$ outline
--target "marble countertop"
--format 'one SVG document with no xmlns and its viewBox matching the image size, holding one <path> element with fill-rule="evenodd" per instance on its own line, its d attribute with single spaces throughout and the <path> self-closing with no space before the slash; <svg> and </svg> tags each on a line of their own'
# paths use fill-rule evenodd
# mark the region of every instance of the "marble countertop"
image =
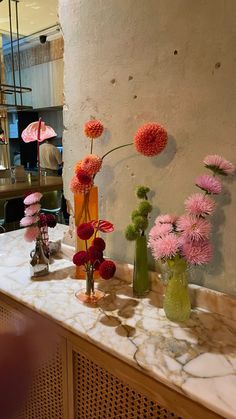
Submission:
<svg viewBox="0 0 236 419">
<path fill-rule="evenodd" d="M 184 394 L 226 418 L 236 418 L 236 320 L 199 308 L 193 309 L 190 321 L 181 325 L 168 321 L 160 307 L 160 293 L 152 291 L 147 298 L 140 300 L 133 298 L 131 286 L 127 281 L 116 278 L 110 281 L 101 281 L 99 285 L 107 294 L 97 308 L 90 308 L 80 303 L 75 297 L 75 292 L 84 287 L 84 281 L 74 279 L 75 269 L 71 262 L 65 256 L 54 261 L 50 268 L 51 273 L 42 279 L 34 280 L 30 279 L 29 254 L 34 245 L 23 242 L 23 231 L 19 230 L 9 233 L 0 235 L 0 291 L 29 307 L 53 319 L 61 325 L 102 348 L 119 358 L 179 392 Z M 51 239 L 56 240 L 62 237 L 66 227 L 60 225 L 51 232 Z"/>
</svg>

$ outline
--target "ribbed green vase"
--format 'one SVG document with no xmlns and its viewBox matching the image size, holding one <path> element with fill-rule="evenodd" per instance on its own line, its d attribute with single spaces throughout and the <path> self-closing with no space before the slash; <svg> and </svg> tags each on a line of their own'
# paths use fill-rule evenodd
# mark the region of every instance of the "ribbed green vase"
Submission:
<svg viewBox="0 0 236 419">
<path fill-rule="evenodd" d="M 147 247 L 147 243 L 146 236 L 140 236 L 136 239 L 135 248 L 134 270 L 133 277 L 133 295 L 139 298 L 144 297 L 149 292 L 150 288 L 148 272 L 148 268 Z"/>
<path fill-rule="evenodd" d="M 182 322 L 188 320 L 190 316 L 191 310 L 191 306 L 188 289 L 188 280 L 187 267 L 186 262 L 180 258 L 176 258 L 167 262 L 170 270 L 170 274 L 165 292 L 164 301 L 163 305 L 165 313 L 168 319 L 174 322 Z"/>
</svg>

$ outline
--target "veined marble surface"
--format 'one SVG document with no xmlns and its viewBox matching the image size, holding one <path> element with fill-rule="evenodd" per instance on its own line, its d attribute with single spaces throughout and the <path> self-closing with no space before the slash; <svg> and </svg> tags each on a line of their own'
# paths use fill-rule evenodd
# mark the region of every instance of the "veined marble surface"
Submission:
<svg viewBox="0 0 236 419">
<path fill-rule="evenodd" d="M 33 281 L 30 276 L 29 261 L 29 254 L 34 245 L 24 242 L 22 229 L 9 233 L 0 235 L 0 291 L 29 307 L 52 318 L 61 325 L 118 357 L 131 365 L 141 369 L 147 374 L 195 400 L 226 418 L 236 418 L 236 322 L 230 318 L 198 308 L 193 310 L 190 321 L 180 325 L 167 320 L 160 306 L 161 296 L 155 291 L 150 292 L 147 298 L 140 300 L 133 298 L 131 287 L 128 282 L 117 279 L 99 282 L 99 287 L 106 292 L 106 296 L 97 308 L 90 308 L 80 303 L 75 297 L 75 292 L 84 287 L 85 282 L 73 279 L 75 270 L 71 262 L 65 257 L 54 261 L 50 268 L 50 275 Z M 58 225 L 56 229 L 50 231 L 51 240 L 61 239 L 66 227 Z M 231 310 L 227 306 L 227 314 Z"/>
</svg>

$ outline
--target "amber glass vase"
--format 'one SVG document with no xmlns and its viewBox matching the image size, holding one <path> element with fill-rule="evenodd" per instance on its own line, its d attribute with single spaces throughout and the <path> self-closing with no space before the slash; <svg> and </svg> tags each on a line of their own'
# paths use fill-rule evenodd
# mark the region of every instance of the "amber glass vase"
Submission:
<svg viewBox="0 0 236 419">
<path fill-rule="evenodd" d="M 90 189 L 89 193 L 81 194 L 74 194 L 75 221 L 76 228 L 81 224 L 88 222 L 92 220 L 98 220 L 98 188 L 95 186 Z M 86 243 L 82 240 L 76 235 L 77 239 L 76 247 L 76 251 L 86 250 Z M 76 276 L 78 279 L 82 279 L 86 278 L 86 273 L 83 266 L 79 268 L 77 265 L 76 270 Z M 88 246 L 92 243 L 93 237 L 87 242 Z M 94 277 L 96 278 L 96 274 Z"/>
</svg>

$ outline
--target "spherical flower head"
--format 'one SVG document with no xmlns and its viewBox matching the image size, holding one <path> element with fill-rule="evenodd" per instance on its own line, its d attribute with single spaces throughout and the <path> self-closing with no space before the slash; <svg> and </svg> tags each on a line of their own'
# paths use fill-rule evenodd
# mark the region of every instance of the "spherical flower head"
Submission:
<svg viewBox="0 0 236 419">
<path fill-rule="evenodd" d="M 142 200 L 144 201 L 141 201 L 138 207 L 138 211 L 140 214 L 140 215 L 144 216 L 148 216 L 149 212 L 150 214 L 152 210 L 152 206 L 150 202 L 146 200 Z"/>
<path fill-rule="evenodd" d="M 132 211 L 131 216 L 132 222 L 136 217 L 141 215 L 138 210 L 133 210 L 135 211 Z"/>
<path fill-rule="evenodd" d="M 80 251 L 76 253 L 73 257 L 73 262 L 76 266 L 80 266 L 85 265 L 88 261 L 88 256 L 86 251 Z"/>
<path fill-rule="evenodd" d="M 166 130 L 160 125 L 156 123 L 147 123 L 140 127 L 136 133 L 134 140 L 135 147 L 138 152 L 148 157 L 156 156 L 162 152 L 166 146 L 168 138 Z"/>
<path fill-rule="evenodd" d="M 99 250 L 102 252 L 105 250 L 106 246 L 105 241 L 101 238 L 97 237 L 93 240 L 92 245 L 94 246 Z"/>
<path fill-rule="evenodd" d="M 27 196 L 26 197 L 24 200 L 24 204 L 26 205 L 30 205 L 38 203 L 41 199 L 42 198 L 42 194 L 40 192 L 36 192 L 34 193 L 33 193 Z"/>
<path fill-rule="evenodd" d="M 147 218 L 140 215 L 141 216 L 138 216 L 133 219 L 133 223 L 135 230 L 142 230 L 142 231 L 147 229 L 148 225 L 148 221 Z"/>
<path fill-rule="evenodd" d="M 91 176 L 92 176 L 98 173 L 101 168 L 102 163 L 102 159 L 98 156 L 94 154 L 89 154 L 81 161 L 80 168 L 85 171 Z"/>
<path fill-rule="evenodd" d="M 23 227 L 27 227 L 37 223 L 39 221 L 39 217 L 37 216 L 26 216 L 21 219 L 20 224 Z"/>
<path fill-rule="evenodd" d="M 76 175 L 77 171 L 79 171 L 81 168 L 81 162 L 83 161 L 78 161 L 75 165 L 74 170 Z"/>
<path fill-rule="evenodd" d="M 47 226 L 47 218 L 46 214 L 41 213 L 39 216 L 39 227 L 43 227 Z"/>
<path fill-rule="evenodd" d="M 202 218 L 197 217 L 193 215 L 187 215 L 189 214 L 179 217 L 176 223 L 176 227 L 177 231 L 181 232 L 184 239 L 187 239 L 191 241 L 200 241 L 208 239 L 210 235 L 211 229 L 211 224 L 206 220 Z"/>
<path fill-rule="evenodd" d="M 219 179 L 216 178 L 210 175 L 201 175 L 197 177 L 195 183 L 199 188 L 203 190 L 209 194 L 220 194 L 222 189 L 222 185 Z"/>
<path fill-rule="evenodd" d="M 94 139 L 100 137 L 102 134 L 104 129 L 103 125 L 100 121 L 96 120 L 91 120 L 87 122 L 86 121 L 84 128 L 84 132 L 87 137 Z"/>
<path fill-rule="evenodd" d="M 150 192 L 150 188 L 148 187 L 146 187 L 141 185 L 136 188 L 136 196 L 140 199 L 145 199 L 147 196 L 148 192 Z"/>
<path fill-rule="evenodd" d="M 29 227 L 25 230 L 24 235 L 24 239 L 28 242 L 33 242 L 38 236 L 40 232 L 39 228 L 37 227 L 39 226 L 33 226 Z"/>
<path fill-rule="evenodd" d="M 76 174 L 76 175 L 78 179 L 80 184 L 83 185 L 87 186 L 91 184 L 92 183 L 92 179 L 90 175 L 84 170 L 83 169 L 79 169 Z"/>
<path fill-rule="evenodd" d="M 53 228 L 57 225 L 57 221 L 56 217 L 52 214 L 46 214 L 46 222 L 48 227 Z"/>
<path fill-rule="evenodd" d="M 86 185 L 81 184 L 78 179 L 77 176 L 75 176 L 71 179 L 70 184 L 70 189 L 72 193 L 77 194 L 84 194 L 88 193 L 93 185 L 93 180 L 90 184 Z"/>
<path fill-rule="evenodd" d="M 28 216 L 32 216 L 36 214 L 40 211 L 41 207 L 41 205 L 39 204 L 33 204 L 25 208 L 25 215 Z"/>
<path fill-rule="evenodd" d="M 149 238 L 151 240 L 156 240 L 172 232 L 173 229 L 172 224 L 168 223 L 164 224 L 160 224 L 160 223 L 158 224 L 153 226 L 151 230 L 150 229 Z"/>
<path fill-rule="evenodd" d="M 100 262 L 103 258 L 103 253 L 98 248 L 93 245 L 89 247 L 88 252 L 88 257 L 90 262 L 94 264 L 94 263 L 98 261 Z"/>
<path fill-rule="evenodd" d="M 131 224 L 127 226 L 125 230 L 125 236 L 128 241 L 132 241 L 136 240 L 139 235 L 138 231 L 135 229 L 134 225 Z"/>
<path fill-rule="evenodd" d="M 221 175 L 225 175 L 225 176 L 233 174 L 235 171 L 235 167 L 231 162 L 227 160 L 223 157 L 219 155 L 209 155 L 205 157 L 203 161 L 206 167 L 211 170 L 215 173 L 217 173 Z"/>
<path fill-rule="evenodd" d="M 99 273 L 102 278 L 106 280 L 108 280 L 112 278 L 115 274 L 116 270 L 116 266 L 114 262 L 110 260 L 106 260 L 102 262 L 99 268 Z"/>
<path fill-rule="evenodd" d="M 181 253 L 184 257 L 188 263 L 196 265 L 201 265 L 209 263 L 212 258 L 213 254 L 213 251 L 211 243 L 207 240 L 203 241 L 196 242 L 188 241 L 184 242 L 182 246 Z"/>
<path fill-rule="evenodd" d="M 155 222 L 156 226 L 158 224 L 174 224 L 176 221 L 178 217 L 174 215 L 166 214 L 162 215 L 161 215 L 156 218 Z"/>
<path fill-rule="evenodd" d="M 94 233 L 94 229 L 90 223 L 82 223 L 84 224 L 80 224 L 77 228 L 77 234 L 80 239 L 84 240 L 88 240 L 92 237 Z"/>
<path fill-rule="evenodd" d="M 202 216 L 203 217 L 207 215 L 211 215 L 213 212 L 215 207 L 215 203 L 209 196 L 201 194 L 202 193 L 194 193 L 185 200 L 185 208 L 188 213 L 198 216 Z"/>
<path fill-rule="evenodd" d="M 179 250 L 179 242 L 178 237 L 177 235 L 173 233 L 169 233 L 159 238 L 154 240 L 151 237 L 148 244 L 151 249 L 153 255 L 156 260 L 163 259 L 167 259 L 171 258 L 175 256 Z"/>
</svg>

